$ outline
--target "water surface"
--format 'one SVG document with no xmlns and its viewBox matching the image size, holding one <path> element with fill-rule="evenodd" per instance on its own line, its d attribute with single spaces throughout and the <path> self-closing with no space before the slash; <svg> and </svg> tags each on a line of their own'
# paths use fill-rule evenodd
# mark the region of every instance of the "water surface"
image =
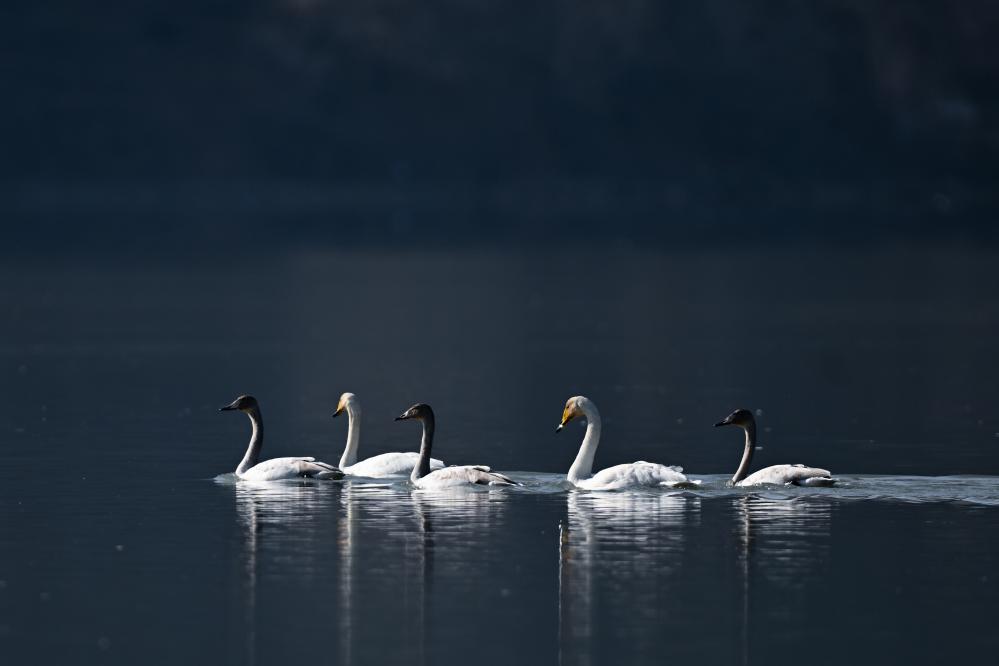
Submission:
<svg viewBox="0 0 999 666">
<path fill-rule="evenodd" d="M 0 659 L 5 663 L 391 663 L 663 663 L 765 663 L 791 656 L 817 663 L 936 663 L 957 654 L 974 664 L 992 660 L 999 643 L 991 624 L 999 611 L 999 430 L 997 257 L 989 253 L 935 250 L 656 252 L 612 248 L 581 251 L 302 254 L 178 263 L 8 264 L 1 268 L 0 306 L 8 317 L 0 342 L 3 401 L 0 422 Z M 267 426 L 264 456 L 311 454 L 335 463 L 344 442 L 346 424 L 328 418 L 341 391 L 357 392 L 365 408 L 361 455 L 416 449 L 419 427 L 391 419 L 415 401 L 433 403 L 439 419 L 435 455 L 451 463 L 486 463 L 521 477 L 524 487 L 449 493 L 416 492 L 399 482 L 238 484 L 225 477 L 240 459 L 249 433 L 245 416 L 215 411 L 241 392 L 258 396 Z M 704 484 L 696 490 L 591 493 L 568 490 L 562 479 L 583 436 L 579 426 L 552 433 L 568 395 L 591 396 L 605 416 L 597 467 L 641 459 L 681 465 Z M 723 483 L 742 455 L 739 433 L 710 426 L 739 406 L 760 410 L 761 465 L 801 462 L 831 469 L 842 482 L 834 489 L 732 489 Z"/>
</svg>

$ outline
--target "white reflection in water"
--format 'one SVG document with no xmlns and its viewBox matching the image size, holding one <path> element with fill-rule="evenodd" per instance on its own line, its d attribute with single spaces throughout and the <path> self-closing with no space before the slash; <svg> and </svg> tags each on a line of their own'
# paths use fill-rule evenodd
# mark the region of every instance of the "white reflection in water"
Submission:
<svg viewBox="0 0 999 666">
<path fill-rule="evenodd" d="M 355 567 L 356 515 L 352 496 L 354 491 L 351 484 L 345 484 L 341 491 L 341 517 L 337 526 L 337 542 L 339 557 L 338 567 L 339 625 L 341 663 L 348 664 L 352 663 L 353 657 L 354 638 L 352 610 L 353 606 L 353 572 Z"/>
<path fill-rule="evenodd" d="M 258 565 L 260 554 L 271 530 L 281 533 L 282 544 L 290 533 L 296 542 L 311 541 L 314 545 L 322 536 L 316 531 L 322 527 L 315 523 L 323 495 L 317 492 L 318 482 L 280 482 L 258 483 L 242 481 L 233 483 L 237 519 L 241 529 L 240 574 L 239 588 L 244 591 L 240 603 L 243 613 L 229 613 L 230 617 L 241 617 L 242 626 L 233 629 L 235 634 L 242 637 L 243 663 L 256 664 L 257 591 L 260 575 Z M 296 548 L 288 566 L 296 567 L 296 574 L 318 574 L 322 565 L 316 558 L 317 548 Z"/>
<path fill-rule="evenodd" d="M 446 575 L 473 578 L 476 564 L 467 554 L 485 539 L 483 532 L 501 524 L 504 495 L 501 491 L 464 490 L 426 491 L 382 484 L 345 483 L 340 492 L 340 522 L 337 527 L 339 618 L 341 663 L 351 663 L 377 645 L 389 661 L 392 649 L 407 663 L 427 663 L 428 622 L 436 575 L 435 564 L 438 543 L 446 541 Z M 385 626 L 392 626 L 392 641 L 385 641 Z M 373 618 L 373 609 L 380 609 Z"/>
<path fill-rule="evenodd" d="M 754 565 L 754 569 L 776 584 L 797 589 L 823 568 L 829 548 L 829 535 L 832 510 L 831 502 L 816 498 L 786 499 L 755 495 L 735 499 L 736 514 L 740 524 L 741 555 L 746 566 Z"/>
<path fill-rule="evenodd" d="M 643 597 L 657 594 L 659 580 L 673 575 L 681 564 L 679 559 L 686 547 L 685 529 L 699 525 L 700 498 L 689 494 L 654 492 L 590 493 L 571 491 L 567 494 L 567 521 L 560 525 L 558 579 L 559 663 L 591 664 L 595 630 L 594 619 L 597 583 L 610 586 L 613 592 L 607 598 L 624 601 L 627 607 L 610 610 L 610 615 L 625 615 L 643 608 Z"/>
<path fill-rule="evenodd" d="M 239 519 L 247 533 L 252 527 L 254 536 L 247 538 L 247 548 L 253 548 L 255 553 L 260 547 L 280 552 L 280 565 L 265 573 L 278 578 L 292 575 L 299 579 L 325 575 L 328 563 L 321 557 L 320 546 L 331 526 L 323 520 L 328 504 L 328 498 L 321 481 L 251 483 L 241 481 L 235 485 L 236 508 Z M 269 540 L 264 536 L 271 533 L 276 536 Z"/>
<path fill-rule="evenodd" d="M 738 527 L 739 560 L 742 580 L 742 625 L 741 629 L 742 661 L 745 665 L 750 662 L 751 632 L 753 612 L 752 598 L 757 574 L 777 588 L 789 591 L 801 589 L 809 582 L 823 575 L 829 553 L 832 506 L 831 501 L 815 498 L 788 499 L 782 496 L 748 495 L 733 500 Z"/>
</svg>

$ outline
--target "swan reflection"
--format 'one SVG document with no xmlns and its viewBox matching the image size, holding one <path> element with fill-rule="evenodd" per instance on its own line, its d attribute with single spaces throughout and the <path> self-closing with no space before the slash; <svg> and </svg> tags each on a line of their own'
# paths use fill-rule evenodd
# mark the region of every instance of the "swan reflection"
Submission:
<svg viewBox="0 0 999 666">
<path fill-rule="evenodd" d="M 443 574 L 470 579 L 482 573 L 472 551 L 483 539 L 483 533 L 501 524 L 505 501 L 502 491 L 459 488 L 445 491 L 412 490 L 405 485 L 351 483 L 345 483 L 339 493 L 340 517 L 335 529 L 337 548 L 337 627 L 340 638 L 340 663 L 350 664 L 377 646 L 381 659 L 388 662 L 425 663 L 432 660 L 428 654 L 431 628 L 429 622 L 439 555 L 446 560 Z M 384 640 L 387 626 L 392 626 L 392 641 Z"/>
<path fill-rule="evenodd" d="M 567 520 L 560 525 L 558 581 L 559 663 L 588 664 L 593 662 L 592 648 L 596 629 L 594 617 L 598 586 L 610 586 L 612 592 L 607 598 L 626 600 L 628 608 L 601 609 L 602 614 L 626 615 L 634 609 L 656 608 L 655 598 L 666 585 L 668 579 L 678 573 L 688 541 L 689 531 L 700 524 L 700 498 L 686 493 L 640 492 L 610 493 L 587 493 L 572 491 L 567 494 Z M 638 649 L 653 649 L 658 636 L 638 637 L 634 646 Z"/>
<path fill-rule="evenodd" d="M 259 566 L 261 551 L 270 531 L 274 530 L 283 537 L 292 533 L 295 539 L 311 542 L 313 547 L 297 548 L 292 555 L 293 575 L 320 575 L 322 565 L 316 545 L 322 537 L 318 532 L 319 526 L 308 524 L 316 521 L 315 516 L 321 512 L 317 510 L 324 500 L 324 495 L 317 492 L 318 482 L 275 482 L 259 483 L 243 481 L 232 484 L 237 521 L 240 530 L 237 574 L 239 578 L 236 586 L 241 592 L 237 601 L 241 612 L 228 614 L 236 621 L 236 626 L 230 626 L 230 633 L 241 638 L 233 642 L 240 644 L 243 650 L 243 663 L 252 664 L 256 662 L 257 591 L 260 577 Z M 230 480 L 222 479 L 218 482 L 225 485 Z M 305 529 L 288 529 L 300 525 Z"/>
<path fill-rule="evenodd" d="M 828 553 L 832 502 L 816 497 L 790 499 L 757 495 L 734 499 L 740 535 L 740 557 L 746 567 L 751 565 L 769 580 L 786 587 L 799 587 L 811 576 L 820 574 Z"/>
<path fill-rule="evenodd" d="M 742 662 L 746 664 L 750 662 L 753 617 L 761 613 L 754 612 L 753 595 L 759 591 L 761 601 L 766 602 L 775 596 L 781 598 L 781 613 L 793 611 L 796 592 L 807 592 L 804 587 L 811 581 L 821 579 L 825 572 L 830 546 L 830 528 L 833 504 L 827 500 L 817 497 L 801 497 L 793 499 L 777 495 L 749 495 L 733 499 L 736 520 L 738 525 L 738 555 L 742 584 L 742 615 L 741 630 Z"/>
</svg>

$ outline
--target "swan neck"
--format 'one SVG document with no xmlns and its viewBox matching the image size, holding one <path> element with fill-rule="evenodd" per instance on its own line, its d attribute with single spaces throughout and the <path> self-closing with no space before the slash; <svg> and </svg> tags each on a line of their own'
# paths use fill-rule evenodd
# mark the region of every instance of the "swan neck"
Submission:
<svg viewBox="0 0 999 666">
<path fill-rule="evenodd" d="M 349 403 L 346 407 L 348 418 L 348 428 L 346 444 L 338 466 L 341 470 L 356 463 L 361 423 L 361 411 L 359 406 Z"/>
<path fill-rule="evenodd" d="M 587 421 L 586 431 L 578 453 L 568 473 L 567 479 L 574 484 L 581 479 L 590 477 L 592 473 L 593 462 L 599 441 L 601 430 L 601 421 L 596 409 L 584 408 Z"/>
<path fill-rule="evenodd" d="M 751 423 L 745 427 L 745 449 L 738 469 L 732 479 L 733 484 L 738 483 L 747 476 L 756 444 L 756 428 L 755 424 Z"/>
<path fill-rule="evenodd" d="M 411 481 L 414 482 L 430 473 L 430 468 L 431 452 L 435 428 L 435 423 L 432 415 L 422 418 L 423 430 L 419 459 L 411 475 Z"/>
<path fill-rule="evenodd" d="M 264 433 L 263 428 L 262 417 L 259 408 L 254 408 L 246 413 L 251 422 L 252 430 L 251 436 L 247 450 L 236 470 L 236 475 L 241 475 L 257 464 L 262 446 Z"/>
</svg>

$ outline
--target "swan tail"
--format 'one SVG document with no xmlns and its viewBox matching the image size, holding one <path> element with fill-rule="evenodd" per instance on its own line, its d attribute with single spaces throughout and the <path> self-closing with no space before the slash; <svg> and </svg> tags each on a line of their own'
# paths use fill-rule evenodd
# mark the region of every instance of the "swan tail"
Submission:
<svg viewBox="0 0 999 666">
<path fill-rule="evenodd" d="M 829 487 L 834 486 L 837 480 L 829 476 L 817 476 L 815 477 L 809 477 L 798 482 L 798 485 L 810 487 Z"/>
<path fill-rule="evenodd" d="M 702 480 L 692 479 L 686 479 L 688 480 L 672 482 L 665 481 L 660 484 L 662 486 L 679 489 L 690 489 L 688 490 L 697 489 L 702 484 Z"/>
<path fill-rule="evenodd" d="M 490 476 L 494 478 L 489 482 L 489 485 L 513 485 L 517 486 L 522 485 L 509 477 L 505 475 L 498 473 L 494 472 L 490 472 Z"/>
<path fill-rule="evenodd" d="M 311 460 L 301 460 L 300 469 L 302 476 L 322 480 L 335 480 L 344 478 L 344 472 L 335 466 L 327 463 Z"/>
<path fill-rule="evenodd" d="M 492 471 L 489 466 L 481 465 L 470 465 L 469 469 L 479 473 L 475 477 L 473 482 L 480 485 L 522 485 L 505 475 Z"/>
<path fill-rule="evenodd" d="M 473 465 L 472 468 L 485 473 L 489 476 L 488 485 L 514 485 L 518 486 L 522 484 L 501 473 L 495 472 L 488 466 L 484 465 Z"/>
<path fill-rule="evenodd" d="M 331 471 L 325 471 L 315 474 L 312 478 L 320 480 L 338 480 L 343 479 L 345 475 L 342 471 L 338 470 Z"/>
</svg>

